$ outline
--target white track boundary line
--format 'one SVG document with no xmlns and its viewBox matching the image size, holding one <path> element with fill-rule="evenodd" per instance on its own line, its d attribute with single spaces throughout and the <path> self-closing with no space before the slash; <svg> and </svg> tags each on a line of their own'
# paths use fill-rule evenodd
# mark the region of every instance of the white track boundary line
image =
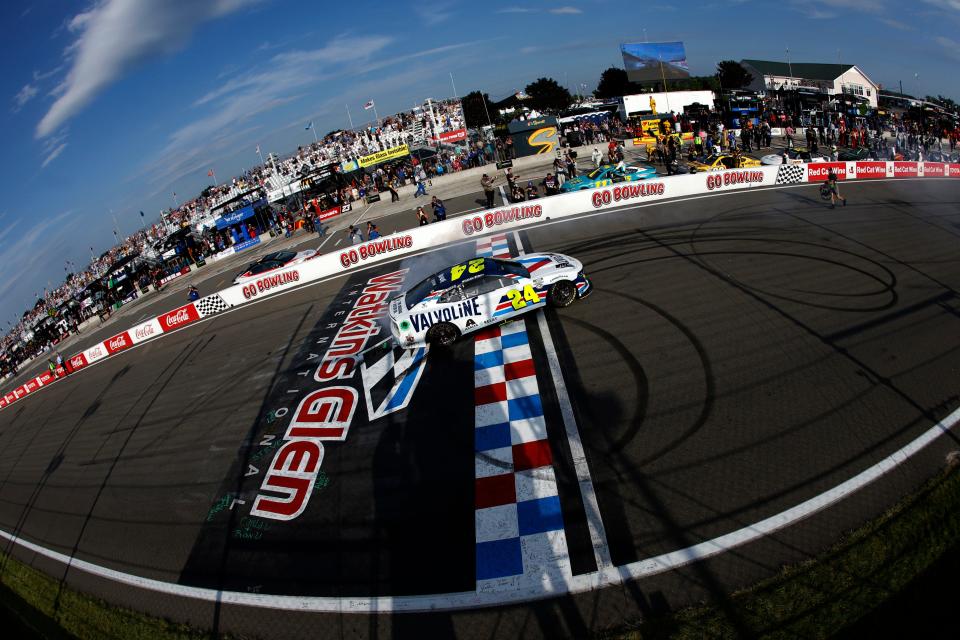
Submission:
<svg viewBox="0 0 960 640">
<path fill-rule="evenodd" d="M 347 613 L 371 613 L 416 612 L 467 609 L 531 601 L 568 594 L 575 594 L 651 576 L 717 555 L 769 535 L 825 509 L 897 468 L 949 430 L 960 421 L 959 408 L 910 443 L 848 480 L 810 499 L 766 519 L 696 545 L 618 567 L 612 567 L 588 574 L 573 576 L 566 582 L 550 583 L 520 590 L 504 592 L 461 592 L 435 595 L 364 598 L 350 598 L 268 595 L 193 587 L 136 576 L 74 558 L 38 545 L 1 530 L 0 537 L 45 557 L 99 577 L 146 590 L 211 602 L 280 610 Z"/>
<path fill-rule="evenodd" d="M 612 567 L 606 534 L 587 460 L 570 399 L 565 384 L 562 370 L 550 330 L 544 313 L 540 311 L 536 315 L 561 414 L 582 499 L 595 560 L 599 571 Z M 513 231 L 514 239 L 519 256 L 525 254 L 519 231 Z"/>
<path fill-rule="evenodd" d="M 192 587 L 138 576 L 74 558 L 41 546 L 0 529 L 0 537 L 44 557 L 108 580 L 155 592 L 211 602 L 279 610 L 352 613 L 419 612 L 478 608 L 537 600 L 568 594 L 575 594 L 648 577 L 712 557 L 767 536 L 814 515 L 870 484 L 901 465 L 960 422 L 960 407 L 908 444 L 846 481 L 793 507 L 753 524 L 695 545 L 617 567 L 605 567 L 596 572 L 571 577 L 567 583 L 549 583 L 536 588 L 505 592 L 462 592 L 421 596 L 404 596 L 371 598 L 290 596 L 257 594 Z M 322 279 L 276 295 L 280 295 L 393 262 L 386 261 Z M 202 323 L 275 298 L 271 296 L 203 319 L 170 333 L 189 329 Z M 659 201 L 546 223 L 551 224 L 583 219 L 597 215 L 665 204 Z M 724 195 L 743 195 L 744 190 L 668 201 L 672 202 Z M 776 188 L 794 188 L 812 185 L 807 183 Z M 906 180 L 905 179 L 872 180 L 868 183 Z M 397 261 L 408 259 L 418 253 L 400 257 Z M 125 351 L 129 352 L 147 341 Z"/>
</svg>

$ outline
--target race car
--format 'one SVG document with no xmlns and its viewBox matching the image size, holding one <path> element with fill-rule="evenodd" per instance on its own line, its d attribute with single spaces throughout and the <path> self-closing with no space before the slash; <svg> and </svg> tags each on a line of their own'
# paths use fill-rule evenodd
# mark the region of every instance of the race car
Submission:
<svg viewBox="0 0 960 640">
<path fill-rule="evenodd" d="M 591 292 L 591 284 L 582 271 L 582 263 L 563 254 L 540 253 L 509 260 L 480 257 L 458 264 L 433 274 L 390 302 L 389 308 L 390 328 L 396 344 L 407 349 L 425 345 L 449 346 L 462 336 L 548 305 L 560 308 L 567 306 Z"/>
<path fill-rule="evenodd" d="M 279 251 L 266 254 L 250 264 L 239 274 L 234 278 L 233 283 L 238 284 L 246 282 L 273 270 L 301 263 L 319 255 L 316 250 L 307 250 L 299 252 L 285 251 Z"/>
<path fill-rule="evenodd" d="M 691 173 L 707 171 L 714 171 L 738 168 L 749 168 L 762 166 L 759 160 L 744 156 L 740 156 L 739 166 L 736 159 L 732 156 L 723 154 L 715 154 L 703 157 L 689 161 Z"/>
<path fill-rule="evenodd" d="M 779 165 L 783 164 L 798 165 L 813 162 L 830 162 L 829 157 L 822 155 L 812 155 L 806 148 L 797 148 L 793 149 L 786 149 L 785 152 L 770 154 L 762 156 L 760 160 L 762 165 Z M 786 156 L 786 162 L 783 161 Z"/>
<path fill-rule="evenodd" d="M 603 165 L 587 174 L 567 180 L 560 189 L 564 192 L 569 192 L 590 189 L 597 187 L 607 186 L 615 183 L 641 180 L 656 177 L 656 169 L 652 167 L 627 166 L 624 170 L 618 170 L 615 164 Z"/>
</svg>

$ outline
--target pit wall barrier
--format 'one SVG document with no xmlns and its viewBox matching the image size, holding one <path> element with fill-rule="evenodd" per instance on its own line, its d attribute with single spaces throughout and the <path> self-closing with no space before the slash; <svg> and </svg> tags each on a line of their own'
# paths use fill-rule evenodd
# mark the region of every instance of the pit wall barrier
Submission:
<svg viewBox="0 0 960 640">
<path fill-rule="evenodd" d="M 839 181 L 902 178 L 960 178 L 960 163 L 857 161 L 757 167 L 690 174 L 637 181 L 559 195 L 478 212 L 383 237 L 312 258 L 295 266 L 273 272 L 251 281 L 235 285 L 179 307 L 132 327 L 65 360 L 66 371 L 45 372 L 0 396 L 0 410 L 62 379 L 64 373 L 74 373 L 94 363 L 122 352 L 142 342 L 154 339 L 226 310 L 311 282 L 409 254 L 494 233 L 516 230 L 542 222 L 570 217 L 587 212 L 610 210 L 619 207 L 676 198 L 773 186 L 824 182 L 832 169 Z"/>
</svg>

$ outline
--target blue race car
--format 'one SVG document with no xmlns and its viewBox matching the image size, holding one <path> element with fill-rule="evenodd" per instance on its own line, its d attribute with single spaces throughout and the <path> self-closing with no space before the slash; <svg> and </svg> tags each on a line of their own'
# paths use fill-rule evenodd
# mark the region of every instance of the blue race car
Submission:
<svg viewBox="0 0 960 640">
<path fill-rule="evenodd" d="M 624 170 L 618 170 L 615 164 L 603 165 L 587 174 L 567 180 L 560 189 L 564 192 L 569 192 L 608 186 L 615 183 L 635 181 L 656 177 L 656 169 L 652 167 L 627 166 Z"/>
</svg>

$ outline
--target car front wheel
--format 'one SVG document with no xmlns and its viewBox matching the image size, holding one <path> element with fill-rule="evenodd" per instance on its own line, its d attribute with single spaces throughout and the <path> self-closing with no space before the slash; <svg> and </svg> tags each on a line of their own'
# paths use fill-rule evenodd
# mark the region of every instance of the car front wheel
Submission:
<svg viewBox="0 0 960 640">
<path fill-rule="evenodd" d="M 460 336 L 460 332 L 457 327 L 449 323 L 440 323 L 432 326 L 428 331 L 426 337 L 426 342 L 431 345 L 444 347 L 451 346 Z"/>
<path fill-rule="evenodd" d="M 561 280 L 552 285 L 549 292 L 549 301 L 552 306 L 558 308 L 566 307 L 573 303 L 577 295 L 576 287 L 573 282 L 565 280 Z"/>
</svg>

